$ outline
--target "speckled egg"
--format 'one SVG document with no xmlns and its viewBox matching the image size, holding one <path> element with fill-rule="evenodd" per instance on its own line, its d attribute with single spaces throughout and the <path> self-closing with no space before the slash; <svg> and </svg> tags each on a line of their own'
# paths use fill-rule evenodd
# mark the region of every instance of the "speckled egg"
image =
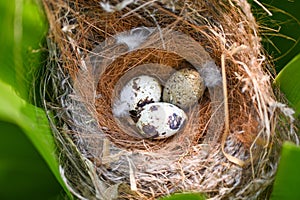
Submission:
<svg viewBox="0 0 300 200">
<path fill-rule="evenodd" d="M 120 95 L 120 101 L 126 103 L 129 111 L 135 110 L 137 111 L 146 104 L 160 101 L 162 92 L 162 90 L 161 86 L 159 82 L 156 78 L 146 75 L 141 75 L 136 77 L 135 77 L 130 80 L 126 84 L 122 89 Z"/>
<path fill-rule="evenodd" d="M 203 95 L 205 88 L 203 79 L 200 75 L 195 69 L 189 68 L 184 68 L 180 70 L 179 70 L 170 76 L 165 85 L 165 87 L 163 93 L 163 101 L 176 105 L 181 108 L 184 109 L 188 108 L 198 102 L 199 98 Z"/>
<path fill-rule="evenodd" d="M 139 114 L 139 118 L 136 125 L 142 136 L 146 138 L 161 139 L 169 137 L 181 130 L 185 123 L 187 117 L 184 111 L 176 106 L 169 103 L 163 102 L 159 102 L 155 103 L 147 104 Z"/>
</svg>

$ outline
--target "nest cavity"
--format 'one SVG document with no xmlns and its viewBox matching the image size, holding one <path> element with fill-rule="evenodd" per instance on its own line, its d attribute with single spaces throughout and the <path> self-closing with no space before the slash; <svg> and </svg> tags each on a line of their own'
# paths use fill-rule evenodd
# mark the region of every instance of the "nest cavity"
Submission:
<svg viewBox="0 0 300 200">
<path fill-rule="evenodd" d="M 257 23 L 252 15 L 250 5 L 244 0 L 221 1 L 187 0 L 183 1 L 163 0 L 146 1 L 142 0 L 106 1 L 84 0 L 71 1 L 59 0 L 42 0 L 49 21 L 50 27 L 48 38 L 49 60 L 43 71 L 43 80 L 41 84 L 41 93 L 45 108 L 53 113 L 49 118 L 58 147 L 61 174 L 69 190 L 79 199 L 152 199 L 178 192 L 191 191 L 205 193 L 208 198 L 219 199 L 227 198 L 240 199 L 254 199 L 268 195 L 268 188 L 272 185 L 278 162 L 282 142 L 287 140 L 298 143 L 293 124 L 292 110 L 276 100 L 271 86 L 270 74 L 265 67 L 268 63 L 262 51 Z M 155 140 L 138 137 L 134 130 L 122 122 L 122 118 L 118 118 L 115 111 L 122 114 L 122 109 L 118 103 L 118 96 L 123 85 L 133 77 L 144 74 L 156 77 L 163 85 L 173 72 L 187 67 L 196 69 L 203 78 L 207 89 L 196 105 L 186 111 L 188 118 L 183 131 L 167 139 Z"/>
</svg>

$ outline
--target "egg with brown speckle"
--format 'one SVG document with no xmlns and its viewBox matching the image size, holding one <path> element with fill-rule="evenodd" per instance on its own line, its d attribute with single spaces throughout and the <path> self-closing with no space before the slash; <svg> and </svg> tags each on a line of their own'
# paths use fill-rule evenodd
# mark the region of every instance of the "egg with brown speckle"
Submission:
<svg viewBox="0 0 300 200">
<path fill-rule="evenodd" d="M 184 68 L 180 70 L 179 70 L 170 76 L 165 85 L 165 87 L 163 93 L 163 100 L 164 102 L 168 102 L 177 106 L 183 109 L 186 109 L 192 106 L 196 103 L 198 102 L 199 98 L 203 95 L 205 88 L 204 82 L 198 71 L 194 69 L 190 68 Z"/>
<path fill-rule="evenodd" d="M 169 137 L 175 134 L 180 131 L 183 127 L 187 118 L 187 117 L 184 111 L 176 106 L 169 103 L 163 102 L 158 102 L 154 103 L 148 104 L 144 106 L 142 111 L 139 114 L 139 118 L 136 125 L 142 137 L 146 138 L 161 139 Z"/>
<path fill-rule="evenodd" d="M 161 100 L 162 89 L 160 84 L 158 80 L 154 77 L 146 75 L 141 75 L 136 77 L 135 77 L 128 81 L 126 84 L 122 89 L 120 95 L 120 100 L 121 102 L 126 104 L 127 110 L 132 111 L 137 111 L 144 106 L 149 103 L 157 102 Z"/>
</svg>

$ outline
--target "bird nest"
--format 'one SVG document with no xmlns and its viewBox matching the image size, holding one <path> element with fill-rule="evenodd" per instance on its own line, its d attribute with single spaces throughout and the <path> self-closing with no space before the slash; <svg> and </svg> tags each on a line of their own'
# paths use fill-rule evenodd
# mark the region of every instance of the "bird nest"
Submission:
<svg viewBox="0 0 300 200">
<path fill-rule="evenodd" d="M 270 82 L 270 75 L 265 66 L 267 62 L 261 48 L 258 27 L 247 2 L 243 0 L 221 1 L 214 0 L 206 1 L 139 0 L 109 1 L 79 0 L 75 1 L 53 0 L 44 0 L 43 4 L 50 24 L 50 30 L 48 38 L 49 60 L 43 74 L 42 91 L 45 109 L 54 113 L 49 118 L 58 147 L 61 174 L 69 190 L 79 199 L 152 199 L 178 192 L 192 191 L 206 194 L 207 198 L 218 199 L 228 198 L 241 199 L 253 199 L 268 194 L 267 189 L 272 184 L 277 167 L 282 142 L 287 140 L 298 143 L 293 124 L 292 110 L 276 100 Z M 187 119 L 182 131 L 168 138 L 158 140 L 140 137 L 132 125 L 125 122 L 123 116 L 127 114 L 118 101 L 122 88 L 130 79 L 140 75 L 149 75 L 158 79 L 163 87 L 172 73 L 184 68 L 194 68 L 203 77 L 206 88 L 204 94 L 194 106 L 186 109 Z"/>
</svg>

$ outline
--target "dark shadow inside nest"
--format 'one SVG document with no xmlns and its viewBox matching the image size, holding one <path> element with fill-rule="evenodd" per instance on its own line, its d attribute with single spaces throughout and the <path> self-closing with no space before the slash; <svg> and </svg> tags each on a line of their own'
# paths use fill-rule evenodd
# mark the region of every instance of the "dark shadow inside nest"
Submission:
<svg viewBox="0 0 300 200">
<path fill-rule="evenodd" d="M 205 133 L 205 129 L 210 117 L 210 102 L 209 93 L 206 89 L 203 96 L 199 99 L 197 104 L 187 110 L 188 119 L 183 129 L 178 133 L 176 135 L 166 139 L 157 140 L 134 137 L 134 128 L 118 123 L 112 112 L 112 106 L 114 102 L 114 99 L 119 92 L 121 87 L 126 83 L 126 80 L 120 81 L 125 73 L 132 74 L 127 77 L 134 77 L 135 75 L 146 74 L 159 77 L 160 80 L 163 84 L 170 75 L 170 73 L 183 68 L 193 68 L 191 64 L 177 54 L 151 48 L 149 49 L 138 50 L 126 54 L 117 59 L 105 69 L 99 79 L 97 87 L 97 92 L 101 97 L 97 99 L 95 104 L 96 108 L 99 125 L 100 125 L 111 142 L 120 147 L 130 150 L 138 149 L 139 150 L 157 150 L 166 147 L 171 143 L 176 142 L 182 142 L 184 147 L 186 142 L 190 144 L 196 144 L 201 141 Z M 139 66 L 147 66 L 152 65 L 157 65 L 164 68 L 145 68 Z"/>
</svg>

